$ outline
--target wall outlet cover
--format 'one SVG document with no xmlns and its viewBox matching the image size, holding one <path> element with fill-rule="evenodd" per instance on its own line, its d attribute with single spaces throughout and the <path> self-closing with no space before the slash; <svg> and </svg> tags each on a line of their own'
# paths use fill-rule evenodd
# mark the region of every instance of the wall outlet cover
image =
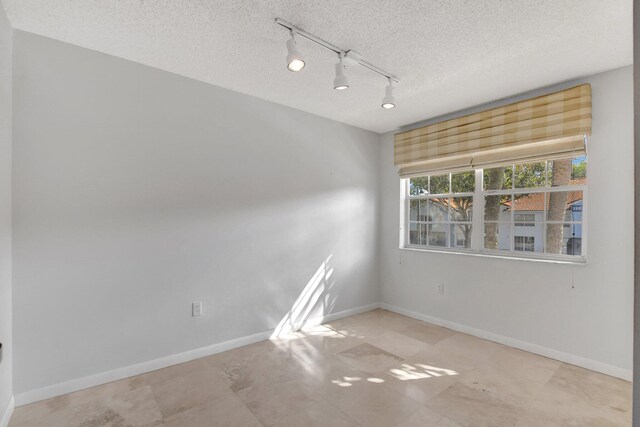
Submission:
<svg viewBox="0 0 640 427">
<path fill-rule="evenodd" d="M 198 317 L 202 316 L 202 302 L 193 302 L 192 305 L 192 317 Z"/>
</svg>

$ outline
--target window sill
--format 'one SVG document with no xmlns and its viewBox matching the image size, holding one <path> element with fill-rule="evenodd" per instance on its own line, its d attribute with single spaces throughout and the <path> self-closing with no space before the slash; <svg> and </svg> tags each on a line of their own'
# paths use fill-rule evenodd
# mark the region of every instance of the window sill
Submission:
<svg viewBox="0 0 640 427">
<path fill-rule="evenodd" d="M 401 247 L 398 249 L 405 251 L 435 253 L 453 255 L 460 255 L 476 257 L 501 259 L 532 262 L 558 264 L 573 265 L 583 266 L 587 265 L 586 259 L 582 257 L 576 259 L 537 257 L 525 257 L 510 253 L 506 254 L 496 254 L 485 252 L 479 252 L 470 250 L 450 249 L 439 249 L 415 247 L 410 246 L 408 247 Z"/>
</svg>

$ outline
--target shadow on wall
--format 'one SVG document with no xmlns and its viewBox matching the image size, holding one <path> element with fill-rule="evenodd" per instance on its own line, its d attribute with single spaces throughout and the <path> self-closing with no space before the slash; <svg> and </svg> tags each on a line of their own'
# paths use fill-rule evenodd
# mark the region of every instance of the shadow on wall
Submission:
<svg viewBox="0 0 640 427">
<path fill-rule="evenodd" d="M 315 318 L 324 316 L 329 313 L 335 304 L 336 298 L 331 291 L 335 284 L 333 277 L 334 269 L 331 264 L 332 253 L 321 264 L 309 281 L 290 309 L 276 327 L 271 337 L 274 338 L 299 331 L 311 317 Z"/>
</svg>

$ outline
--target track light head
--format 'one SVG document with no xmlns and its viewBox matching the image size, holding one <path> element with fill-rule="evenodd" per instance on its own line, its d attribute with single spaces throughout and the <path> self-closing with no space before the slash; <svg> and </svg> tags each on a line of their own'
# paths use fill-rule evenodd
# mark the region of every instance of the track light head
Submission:
<svg viewBox="0 0 640 427">
<path fill-rule="evenodd" d="M 386 88 L 384 97 L 381 104 L 381 107 L 385 109 L 391 109 L 395 107 L 395 99 L 393 96 L 392 89 L 393 91 L 392 82 L 392 81 L 389 77 L 389 84 Z"/>
<path fill-rule="evenodd" d="M 288 52 L 287 59 L 287 67 L 289 71 L 296 72 L 302 70 L 305 66 L 305 62 L 302 57 L 300 53 L 297 49 L 295 37 L 295 30 L 291 30 L 291 38 L 287 42 L 287 48 Z"/>
<path fill-rule="evenodd" d="M 305 66 L 305 61 L 297 48 L 296 39 L 297 34 L 305 38 L 305 39 L 339 55 L 339 63 L 335 65 L 334 90 L 345 90 L 349 88 L 349 83 L 345 73 L 345 63 L 349 66 L 361 66 L 387 79 L 388 83 L 381 105 L 382 108 L 387 109 L 395 108 L 396 104 L 393 95 L 393 83 L 400 83 L 400 80 L 392 74 L 364 60 L 362 56 L 352 50 L 345 50 L 319 37 L 293 25 L 279 18 L 275 18 L 275 23 L 280 26 L 286 28 L 290 33 L 290 38 L 287 42 L 287 67 L 289 71 L 296 72 L 302 70 Z"/>
<path fill-rule="evenodd" d="M 348 79 L 344 73 L 343 56 L 342 52 L 340 55 L 340 62 L 335 65 L 336 75 L 334 81 L 333 86 L 335 90 L 345 90 L 349 88 Z"/>
</svg>

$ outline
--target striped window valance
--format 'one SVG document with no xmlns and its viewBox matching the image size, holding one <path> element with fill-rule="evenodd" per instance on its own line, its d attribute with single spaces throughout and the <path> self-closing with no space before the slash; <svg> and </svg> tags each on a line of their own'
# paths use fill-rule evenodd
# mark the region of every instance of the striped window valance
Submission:
<svg viewBox="0 0 640 427">
<path fill-rule="evenodd" d="M 399 174 L 403 177 L 421 175 L 442 171 L 465 170 L 516 163 L 580 156 L 586 154 L 586 136 L 591 134 L 591 88 L 588 83 L 573 88 L 469 115 L 433 124 L 395 135 L 394 162 L 400 169 Z"/>
</svg>

